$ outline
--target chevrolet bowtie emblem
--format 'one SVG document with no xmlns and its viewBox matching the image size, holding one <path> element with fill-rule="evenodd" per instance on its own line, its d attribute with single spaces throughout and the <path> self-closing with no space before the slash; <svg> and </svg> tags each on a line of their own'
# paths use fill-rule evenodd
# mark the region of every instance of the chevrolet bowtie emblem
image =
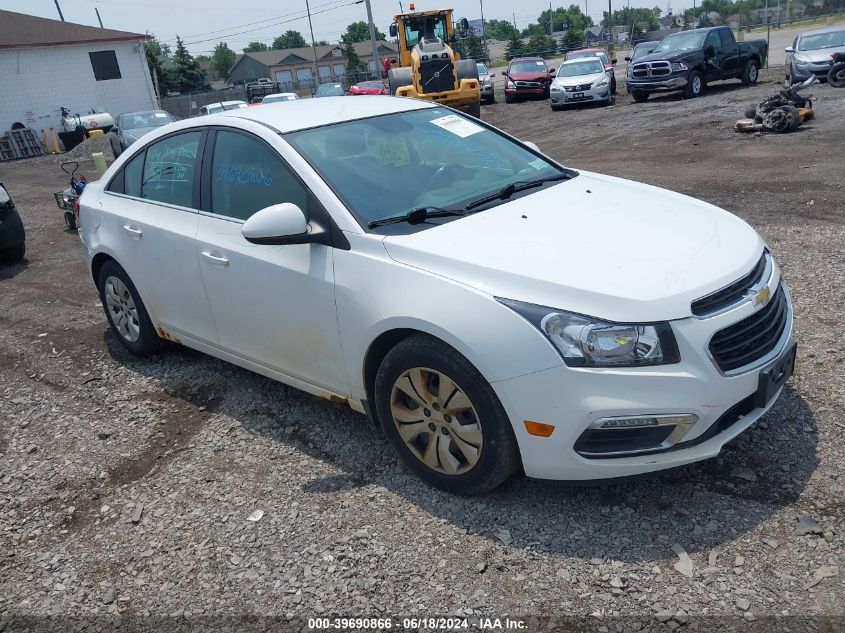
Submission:
<svg viewBox="0 0 845 633">
<path fill-rule="evenodd" d="M 770 297 L 770 291 L 768 287 L 763 287 L 754 297 L 754 305 L 765 305 L 769 301 Z"/>
</svg>

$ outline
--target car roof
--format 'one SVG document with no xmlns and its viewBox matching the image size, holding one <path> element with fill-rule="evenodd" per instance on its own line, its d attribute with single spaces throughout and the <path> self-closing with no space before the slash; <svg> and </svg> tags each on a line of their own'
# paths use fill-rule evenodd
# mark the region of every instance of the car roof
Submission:
<svg viewBox="0 0 845 633">
<path fill-rule="evenodd" d="M 510 63 L 521 61 L 545 61 L 540 57 L 535 56 L 531 57 L 521 57 L 513 58 Z"/>
<path fill-rule="evenodd" d="M 798 36 L 801 37 L 811 35 L 823 34 L 828 33 L 845 31 L 845 25 L 839 25 L 803 32 Z"/>
<path fill-rule="evenodd" d="M 437 106 L 424 101 L 404 97 L 380 96 L 371 98 L 353 99 L 346 97 L 339 96 L 317 99 L 300 99 L 288 102 L 285 108 L 251 108 L 228 111 L 214 115 L 222 122 L 232 118 L 252 120 L 275 129 L 283 133 L 336 123 L 407 111 L 429 108 Z"/>
<path fill-rule="evenodd" d="M 589 57 L 584 57 L 573 59 L 568 60 L 564 60 L 561 64 L 561 66 L 566 65 L 573 65 L 577 63 L 582 63 L 586 60 L 594 59 L 600 63 L 602 63 L 600 59 L 596 56 L 591 58 Z"/>
</svg>

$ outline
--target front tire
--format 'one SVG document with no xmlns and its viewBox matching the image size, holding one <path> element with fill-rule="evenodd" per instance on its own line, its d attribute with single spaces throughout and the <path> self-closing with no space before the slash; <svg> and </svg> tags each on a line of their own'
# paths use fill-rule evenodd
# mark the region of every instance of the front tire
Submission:
<svg viewBox="0 0 845 633">
<path fill-rule="evenodd" d="M 743 85 L 751 85 L 756 84 L 759 78 L 759 67 L 756 61 L 749 60 L 744 68 L 741 79 Z"/>
<path fill-rule="evenodd" d="M 704 89 L 704 82 L 703 75 L 698 71 L 693 71 L 690 75 L 687 85 L 686 85 L 684 94 L 685 98 L 694 98 L 700 96 Z"/>
<path fill-rule="evenodd" d="M 647 101 L 649 97 L 649 93 L 641 91 L 631 91 L 630 94 L 635 102 L 639 103 Z"/>
<path fill-rule="evenodd" d="M 471 495 L 487 492 L 502 484 L 519 468 L 520 458 L 511 423 L 491 386 L 471 363 L 461 354 L 438 339 L 420 333 L 403 340 L 386 355 L 377 373 L 375 383 L 375 404 L 385 435 L 410 470 L 431 485 L 456 494 Z"/>
<path fill-rule="evenodd" d="M 22 260 L 25 255 L 25 241 L 17 245 L 8 247 L 0 250 L 0 262 L 10 264 L 16 263 Z"/>
<path fill-rule="evenodd" d="M 101 301 L 113 334 L 118 341 L 127 351 L 136 356 L 146 356 L 159 352 L 163 346 L 163 342 L 156 332 L 143 303 L 134 285 L 125 270 L 112 259 L 103 264 L 99 274 L 98 285 Z"/>
</svg>

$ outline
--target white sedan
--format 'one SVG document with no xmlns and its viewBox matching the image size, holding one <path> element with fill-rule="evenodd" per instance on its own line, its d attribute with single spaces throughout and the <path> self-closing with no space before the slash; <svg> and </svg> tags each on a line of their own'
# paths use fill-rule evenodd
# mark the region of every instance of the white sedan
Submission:
<svg viewBox="0 0 845 633">
<path fill-rule="evenodd" d="M 82 196 L 80 218 L 87 262 L 115 338 L 134 355 L 159 353 L 165 341 L 177 342 L 368 414 L 413 472 L 432 484 L 464 495 L 491 490 L 520 469 L 537 478 L 586 479 L 628 476 L 710 458 L 773 406 L 795 364 L 791 301 L 780 271 L 759 235 L 739 218 L 706 203 L 654 187 L 561 166 L 537 150 L 476 119 L 434 104 L 388 96 L 291 101 L 285 108 L 249 108 L 173 123 L 132 144 Z"/>
</svg>

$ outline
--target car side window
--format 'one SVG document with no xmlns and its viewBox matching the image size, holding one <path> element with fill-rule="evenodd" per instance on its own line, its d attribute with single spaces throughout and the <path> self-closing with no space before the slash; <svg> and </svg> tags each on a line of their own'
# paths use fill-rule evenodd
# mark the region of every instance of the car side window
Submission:
<svg viewBox="0 0 845 633">
<path fill-rule="evenodd" d="M 720 34 L 718 30 L 714 30 L 709 33 L 706 38 L 705 47 L 712 45 L 718 50 L 722 48 L 722 44 Z"/>
<path fill-rule="evenodd" d="M 211 168 L 211 211 L 216 214 L 244 221 L 258 211 L 266 207 L 285 202 L 294 203 L 308 215 L 308 191 L 275 151 L 258 139 L 241 133 L 221 130 L 217 132 Z"/>
<path fill-rule="evenodd" d="M 144 162 L 144 153 L 143 151 L 126 163 L 124 167 L 124 194 L 141 198 L 141 180 Z"/>
<path fill-rule="evenodd" d="M 168 137 L 147 147 L 141 183 L 141 198 L 186 207 L 193 207 L 193 187 L 199 143 L 202 136 L 202 131 L 194 131 Z"/>
</svg>

